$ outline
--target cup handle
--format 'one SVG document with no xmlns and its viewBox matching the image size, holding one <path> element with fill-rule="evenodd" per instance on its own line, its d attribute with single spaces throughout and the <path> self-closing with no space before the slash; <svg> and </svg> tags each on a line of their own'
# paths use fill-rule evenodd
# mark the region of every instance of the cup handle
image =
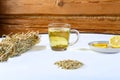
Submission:
<svg viewBox="0 0 120 80">
<path fill-rule="evenodd" d="M 79 39 L 79 31 L 74 29 L 72 29 L 71 28 L 70 33 L 75 33 L 77 37 L 77 38 L 74 42 L 70 42 L 69 45 L 70 46 L 71 46 L 77 43 Z"/>
</svg>

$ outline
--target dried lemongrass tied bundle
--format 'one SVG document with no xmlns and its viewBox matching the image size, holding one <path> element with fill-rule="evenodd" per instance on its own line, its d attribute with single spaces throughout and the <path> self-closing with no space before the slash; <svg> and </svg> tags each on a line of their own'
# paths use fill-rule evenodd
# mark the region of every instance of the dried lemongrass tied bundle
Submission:
<svg viewBox="0 0 120 80">
<path fill-rule="evenodd" d="M 8 43 L 1 42 L 0 45 L 0 62 L 7 61 L 9 57 L 12 53 L 13 48 L 12 50 L 13 46 L 13 44 L 9 43 Z"/>
<path fill-rule="evenodd" d="M 12 49 L 11 47 L 12 52 L 8 51 L 8 55 L 10 53 L 9 57 L 18 56 L 16 55 L 21 55 L 23 53 L 27 51 L 33 46 L 39 42 L 39 39 L 38 34 L 40 33 L 36 32 L 29 32 L 25 33 L 18 33 L 5 36 L 5 38 L 0 42 L 3 43 L 8 44 L 12 44 Z M 0 46 L 3 47 L 5 46 Z"/>
</svg>

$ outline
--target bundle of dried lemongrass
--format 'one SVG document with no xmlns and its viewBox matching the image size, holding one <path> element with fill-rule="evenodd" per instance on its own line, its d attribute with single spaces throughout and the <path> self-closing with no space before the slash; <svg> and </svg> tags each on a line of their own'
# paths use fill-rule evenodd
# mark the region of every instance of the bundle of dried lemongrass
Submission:
<svg viewBox="0 0 120 80">
<path fill-rule="evenodd" d="M 13 48 L 12 50 L 13 47 L 13 44 L 11 43 L 7 43 L 1 42 L 0 45 L 0 62 L 7 61 L 12 52 Z"/>
<path fill-rule="evenodd" d="M 26 33 L 19 33 L 7 35 L 6 34 L 5 38 L 3 38 L 0 44 L 1 44 L 0 47 L 0 60 L 1 62 L 5 61 L 10 57 L 12 57 L 20 55 L 25 52 L 27 51 L 33 46 L 39 42 L 39 39 L 38 34 L 40 33 L 36 32 L 28 32 Z"/>
</svg>

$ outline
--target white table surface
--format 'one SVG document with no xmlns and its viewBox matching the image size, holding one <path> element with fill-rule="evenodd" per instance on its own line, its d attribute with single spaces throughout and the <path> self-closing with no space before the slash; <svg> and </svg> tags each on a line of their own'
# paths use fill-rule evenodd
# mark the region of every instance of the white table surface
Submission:
<svg viewBox="0 0 120 80">
<path fill-rule="evenodd" d="M 11 58 L 6 62 L 0 63 L 0 80 L 120 80 L 120 53 L 112 54 L 108 54 L 95 52 L 89 49 L 88 43 L 92 41 L 108 40 L 112 35 L 99 34 L 95 34 L 81 33 L 80 36 L 79 42 L 73 46 L 71 46 L 65 51 L 60 51 L 62 52 L 56 51 L 52 51 L 49 46 L 48 35 L 46 34 L 41 34 L 41 39 L 40 43 L 36 45 L 29 51 L 25 53 L 18 57 Z M 54 62 L 61 60 L 65 60 L 63 59 L 70 59 L 77 60 L 81 61 L 84 65 L 84 66 L 78 69 L 74 70 L 67 70 L 61 69 L 54 65 Z M 72 35 L 72 37 L 70 40 L 74 39 L 74 35 Z M 83 48 L 87 50 L 82 50 Z"/>
</svg>

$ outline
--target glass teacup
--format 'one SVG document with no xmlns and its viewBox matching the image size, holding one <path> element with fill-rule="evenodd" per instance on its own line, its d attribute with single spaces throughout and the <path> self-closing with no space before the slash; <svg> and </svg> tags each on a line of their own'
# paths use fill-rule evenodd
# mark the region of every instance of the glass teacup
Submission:
<svg viewBox="0 0 120 80">
<path fill-rule="evenodd" d="M 50 45 L 52 50 L 57 51 L 62 51 L 66 50 L 69 45 L 73 45 L 78 41 L 79 37 L 79 31 L 75 30 L 76 29 L 71 29 L 71 25 L 66 23 L 52 23 L 48 25 L 48 30 Z M 72 33 L 76 33 L 77 37 L 77 38 L 74 42 L 70 43 L 69 44 L 69 39 L 71 31 Z"/>
</svg>

